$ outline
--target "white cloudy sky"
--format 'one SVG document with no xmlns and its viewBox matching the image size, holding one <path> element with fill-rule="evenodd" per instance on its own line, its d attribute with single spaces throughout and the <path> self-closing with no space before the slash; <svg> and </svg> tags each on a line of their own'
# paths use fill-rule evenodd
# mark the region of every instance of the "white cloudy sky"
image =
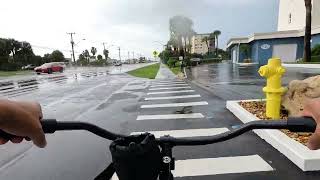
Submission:
<svg viewBox="0 0 320 180">
<path fill-rule="evenodd" d="M 275 31 L 277 22 L 278 0 L 174 0 L 0 0 L 0 20 L 1 24 L 0 31 L 0 37 L 9 38 L 13 38 L 21 41 L 24 40 L 30 42 L 33 46 L 35 53 L 41 55 L 56 49 L 62 50 L 66 57 L 70 57 L 70 38 L 65 32 L 76 32 L 75 39 L 76 43 L 85 37 L 86 41 L 79 42 L 75 52 L 80 52 L 93 46 L 98 47 L 98 53 L 102 53 L 102 42 L 106 42 L 109 45 L 114 44 L 115 46 L 110 48 L 110 53 L 111 57 L 117 57 L 116 45 L 122 48 L 121 54 L 123 58 L 127 57 L 128 51 L 142 54 L 148 57 L 150 57 L 153 50 L 159 50 L 163 47 L 153 41 L 160 41 L 164 43 L 168 40 L 168 24 L 169 18 L 175 15 L 184 15 L 190 18 L 194 21 L 194 30 L 199 33 L 211 32 L 216 29 L 223 31 L 220 40 L 221 47 L 224 47 L 228 39 L 235 36 L 241 36 L 256 32 Z"/>
</svg>

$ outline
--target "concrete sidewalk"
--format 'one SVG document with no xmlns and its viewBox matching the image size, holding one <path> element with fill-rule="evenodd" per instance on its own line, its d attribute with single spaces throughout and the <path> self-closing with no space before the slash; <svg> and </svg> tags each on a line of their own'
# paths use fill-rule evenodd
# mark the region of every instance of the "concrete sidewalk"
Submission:
<svg viewBox="0 0 320 180">
<path fill-rule="evenodd" d="M 169 69 L 163 64 L 160 64 L 160 68 L 155 79 L 175 79 L 176 77 L 176 75 Z"/>
</svg>

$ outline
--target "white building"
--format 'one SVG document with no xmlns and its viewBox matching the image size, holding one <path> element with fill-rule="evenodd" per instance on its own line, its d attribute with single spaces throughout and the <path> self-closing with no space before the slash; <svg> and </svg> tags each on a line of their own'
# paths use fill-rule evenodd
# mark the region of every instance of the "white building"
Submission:
<svg viewBox="0 0 320 180">
<path fill-rule="evenodd" d="M 304 29 L 306 20 L 305 16 L 306 12 L 306 10 L 304 0 L 280 0 L 279 4 L 278 25 L 278 31 L 296 30 L 300 30 Z M 312 16 L 312 26 L 315 27 L 319 27 L 320 25 L 320 0 L 312 0 L 313 5 Z"/>
<path fill-rule="evenodd" d="M 231 58 L 234 63 L 240 63 L 244 62 L 244 59 L 251 59 L 255 63 L 262 65 L 266 64 L 269 58 L 276 57 L 281 58 L 282 62 L 296 62 L 296 60 L 303 58 L 305 26 L 306 18 L 306 10 L 304 0 L 279 0 L 278 27 L 276 32 L 260 33 L 253 33 L 252 35 L 245 37 L 241 37 L 231 38 L 228 42 L 227 46 L 231 53 Z M 320 0 L 313 0 L 312 19 L 312 36 L 311 47 L 313 47 L 317 44 L 320 44 Z M 241 44 L 246 44 L 250 46 L 250 56 L 240 51 Z"/>
<path fill-rule="evenodd" d="M 197 34 L 193 36 L 191 40 L 191 53 L 201 54 L 203 55 L 208 53 L 208 48 L 206 44 L 206 42 L 202 42 L 202 39 L 205 37 L 209 37 L 209 34 Z M 210 49 L 214 48 L 214 45 L 209 42 L 209 47 Z"/>
</svg>

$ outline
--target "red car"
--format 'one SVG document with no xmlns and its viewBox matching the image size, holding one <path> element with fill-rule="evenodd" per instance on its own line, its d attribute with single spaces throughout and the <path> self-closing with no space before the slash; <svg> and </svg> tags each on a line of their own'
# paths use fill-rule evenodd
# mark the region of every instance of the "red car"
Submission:
<svg viewBox="0 0 320 180">
<path fill-rule="evenodd" d="M 40 66 L 35 68 L 34 71 L 38 74 L 42 73 L 46 73 L 50 74 L 54 72 L 61 72 L 61 73 L 63 72 L 65 68 L 65 64 L 62 62 L 54 62 L 50 63 L 46 63 Z"/>
</svg>

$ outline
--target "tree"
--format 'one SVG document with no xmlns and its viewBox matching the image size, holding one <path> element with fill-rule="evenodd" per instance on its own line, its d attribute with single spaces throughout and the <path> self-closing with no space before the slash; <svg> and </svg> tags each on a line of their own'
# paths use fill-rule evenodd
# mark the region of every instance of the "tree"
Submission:
<svg viewBox="0 0 320 180">
<path fill-rule="evenodd" d="M 95 47 L 91 47 L 91 52 L 93 56 L 94 58 L 96 53 L 97 53 L 97 49 Z"/>
<path fill-rule="evenodd" d="M 104 49 L 103 53 L 107 62 L 108 59 L 109 51 L 105 49 Z"/>
<path fill-rule="evenodd" d="M 170 18 L 169 22 L 170 38 L 170 42 L 173 44 L 177 45 L 177 47 L 181 49 L 183 46 L 183 41 L 184 43 L 184 51 L 186 51 L 187 45 L 186 46 L 187 39 L 194 34 L 195 34 L 195 31 L 193 29 L 193 21 L 187 17 L 181 16 L 175 16 L 171 18 Z"/>
<path fill-rule="evenodd" d="M 60 62 L 65 61 L 65 60 L 64 56 L 62 52 L 58 50 L 56 50 L 52 52 L 49 57 L 52 63 L 53 62 Z"/>
<path fill-rule="evenodd" d="M 17 47 L 15 47 L 20 49 L 18 50 L 16 50 L 15 54 L 14 61 L 22 65 L 25 65 L 33 63 L 32 60 L 35 55 L 34 55 L 31 44 L 27 42 L 23 42 L 19 43 L 15 43 L 17 44 Z"/>
<path fill-rule="evenodd" d="M 44 53 L 43 59 L 44 63 L 46 63 L 51 62 L 51 58 L 50 55 L 52 54 L 47 53 L 45 55 Z"/>
<path fill-rule="evenodd" d="M 97 58 L 100 62 L 103 58 L 102 55 L 99 54 L 97 57 Z"/>
<path fill-rule="evenodd" d="M 219 36 L 221 35 L 221 31 L 219 30 L 215 30 L 213 33 L 215 37 L 216 45 L 216 49 L 215 47 L 216 51 L 216 55 L 218 55 L 218 50 L 219 46 L 218 48 L 219 43 L 218 39 L 219 41 Z"/>
<path fill-rule="evenodd" d="M 82 52 L 84 53 L 82 53 L 85 58 L 89 64 L 89 62 L 90 54 L 88 50 L 86 49 L 86 50 Z"/>
<path fill-rule="evenodd" d="M 312 0 L 305 0 L 306 14 L 306 22 L 305 29 L 304 46 L 304 59 L 306 62 L 310 62 L 311 60 L 311 37 L 312 19 Z"/>
</svg>

